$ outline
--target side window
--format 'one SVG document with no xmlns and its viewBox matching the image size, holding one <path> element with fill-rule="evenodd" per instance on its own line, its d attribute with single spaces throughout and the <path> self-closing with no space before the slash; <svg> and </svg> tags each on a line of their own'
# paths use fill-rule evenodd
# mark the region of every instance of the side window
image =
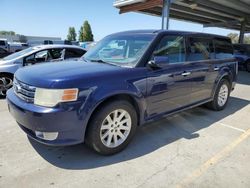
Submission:
<svg viewBox="0 0 250 188">
<path fill-rule="evenodd" d="M 85 54 L 85 51 L 83 50 L 77 49 L 73 49 L 67 48 L 69 49 L 66 49 L 65 55 L 65 59 L 70 58 L 78 58 Z"/>
<path fill-rule="evenodd" d="M 205 60 L 210 59 L 210 51 L 214 52 L 213 51 L 213 46 L 211 41 L 201 38 L 189 38 L 189 42 L 188 53 L 187 60 L 190 61 L 194 61 Z M 211 51 L 210 49 L 211 47 Z"/>
<path fill-rule="evenodd" d="M 184 37 L 180 36 L 165 36 L 161 41 L 154 52 L 153 51 L 153 56 L 167 56 L 169 59 L 169 63 L 180 63 L 185 61 L 185 52 Z"/>
<path fill-rule="evenodd" d="M 63 58 L 63 56 L 65 49 L 51 49 L 50 51 L 51 59 L 54 60 L 58 59 Z"/>
<path fill-rule="evenodd" d="M 30 65 L 38 63 L 46 62 L 50 60 L 51 58 L 51 57 L 48 50 L 43 50 L 36 53 L 32 54 L 31 55 L 26 57 L 25 60 L 25 65 Z"/>
<path fill-rule="evenodd" d="M 4 41 L 0 41 L 0 46 L 5 46 L 6 44 L 6 42 Z"/>
<path fill-rule="evenodd" d="M 228 58 L 232 58 L 233 56 L 233 47 L 231 43 L 230 39 L 216 38 L 214 41 L 216 57 L 218 59 Z"/>
</svg>

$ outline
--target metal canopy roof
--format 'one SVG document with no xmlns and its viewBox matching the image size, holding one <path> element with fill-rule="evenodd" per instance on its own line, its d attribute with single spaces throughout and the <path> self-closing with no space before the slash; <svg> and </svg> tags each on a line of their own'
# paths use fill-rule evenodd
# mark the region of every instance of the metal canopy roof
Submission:
<svg viewBox="0 0 250 188">
<path fill-rule="evenodd" d="M 242 30 L 243 24 L 246 33 L 250 33 L 250 0 L 172 0 L 170 8 L 170 18 L 181 20 L 189 21 L 197 23 L 203 24 L 204 27 L 220 27 L 229 29 Z M 120 13 L 124 13 L 132 11 L 135 12 L 139 12 L 152 15 L 162 16 L 163 0 L 117 0 L 113 3 L 115 7 L 120 9 Z"/>
</svg>

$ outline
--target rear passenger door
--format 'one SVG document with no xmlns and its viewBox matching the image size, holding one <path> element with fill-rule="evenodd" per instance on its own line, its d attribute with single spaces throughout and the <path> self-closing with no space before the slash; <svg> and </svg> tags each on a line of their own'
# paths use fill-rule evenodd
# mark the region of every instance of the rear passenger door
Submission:
<svg viewBox="0 0 250 188">
<path fill-rule="evenodd" d="M 191 74 L 192 80 L 191 103 L 195 103 L 210 98 L 213 84 L 213 79 L 211 79 L 211 72 L 213 72 L 212 66 L 211 62 L 214 57 L 214 55 L 213 50 L 214 52 L 213 42 L 211 39 L 203 37 L 191 37 L 193 36 L 189 37 L 187 43 L 188 43 L 187 54 L 187 59 L 192 67 L 192 76 Z"/>
</svg>

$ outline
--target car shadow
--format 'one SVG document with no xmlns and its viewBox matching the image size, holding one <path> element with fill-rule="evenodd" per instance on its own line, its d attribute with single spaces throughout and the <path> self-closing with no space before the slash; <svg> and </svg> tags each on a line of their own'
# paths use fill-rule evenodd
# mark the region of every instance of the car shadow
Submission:
<svg viewBox="0 0 250 188">
<path fill-rule="evenodd" d="M 40 156 L 53 165 L 65 169 L 91 169 L 109 165 L 126 161 L 146 155 L 178 140 L 183 138 L 188 140 L 197 138 L 199 135 L 196 131 L 209 127 L 214 123 L 232 114 L 248 105 L 249 101 L 233 97 L 231 97 L 227 107 L 223 111 L 215 112 L 203 107 L 199 107 L 192 109 L 183 112 L 143 126 L 138 127 L 136 135 L 128 147 L 120 153 L 110 156 L 103 156 L 96 153 L 91 150 L 83 144 L 73 146 L 61 147 L 49 147 L 36 142 L 30 139 L 30 143 Z"/>
<path fill-rule="evenodd" d="M 250 73 L 246 71 L 239 71 L 237 82 L 237 83 L 246 85 L 250 85 Z"/>
</svg>

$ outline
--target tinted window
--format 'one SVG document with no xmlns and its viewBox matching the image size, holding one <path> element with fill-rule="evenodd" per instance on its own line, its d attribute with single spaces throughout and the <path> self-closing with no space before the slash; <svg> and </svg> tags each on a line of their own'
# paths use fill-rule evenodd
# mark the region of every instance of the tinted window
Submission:
<svg viewBox="0 0 250 188">
<path fill-rule="evenodd" d="M 187 60 L 190 61 L 194 61 L 205 60 L 210 59 L 210 52 L 213 53 L 213 46 L 211 41 L 207 39 L 199 38 L 190 38 L 189 41 L 188 53 Z"/>
<path fill-rule="evenodd" d="M 3 46 L 7 45 L 6 44 L 6 42 L 4 41 L 0 41 L 0 45 Z"/>
<path fill-rule="evenodd" d="M 53 44 L 53 41 L 49 40 L 45 40 L 44 42 L 45 46 L 47 44 Z"/>
<path fill-rule="evenodd" d="M 233 57 L 233 49 L 230 39 L 216 38 L 214 41 L 216 56 L 217 59 L 229 58 Z"/>
<path fill-rule="evenodd" d="M 85 53 L 85 51 L 84 50 L 76 49 L 66 49 L 65 58 L 78 58 L 84 55 Z"/>
<path fill-rule="evenodd" d="M 153 56 L 167 56 L 169 60 L 169 63 L 173 63 L 184 62 L 185 60 L 185 53 L 184 38 L 181 36 L 165 36 L 157 47 L 153 54 Z"/>
</svg>

